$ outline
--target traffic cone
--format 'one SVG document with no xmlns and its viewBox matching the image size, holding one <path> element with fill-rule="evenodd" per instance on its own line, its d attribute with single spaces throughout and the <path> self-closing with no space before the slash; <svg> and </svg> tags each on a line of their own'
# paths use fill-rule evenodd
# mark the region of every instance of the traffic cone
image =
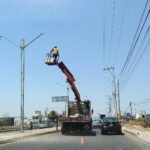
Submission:
<svg viewBox="0 0 150 150">
<path fill-rule="evenodd" d="M 80 144 L 84 144 L 85 143 L 83 135 L 80 140 Z"/>
</svg>

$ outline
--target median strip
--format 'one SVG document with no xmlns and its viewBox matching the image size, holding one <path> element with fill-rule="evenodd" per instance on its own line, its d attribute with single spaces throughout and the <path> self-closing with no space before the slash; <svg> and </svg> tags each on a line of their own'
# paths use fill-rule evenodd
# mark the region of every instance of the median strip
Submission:
<svg viewBox="0 0 150 150">
<path fill-rule="evenodd" d="M 53 128 L 40 129 L 32 130 L 28 130 L 28 131 L 26 130 L 22 133 L 18 132 L 10 133 L 8 132 L 4 134 L 0 134 L 0 144 L 3 144 L 12 142 L 20 140 L 27 138 L 34 137 L 34 136 L 38 136 L 46 134 L 54 133 L 55 132 L 59 132 L 61 128 L 59 127 L 57 131 L 56 128 L 57 127 Z"/>
</svg>

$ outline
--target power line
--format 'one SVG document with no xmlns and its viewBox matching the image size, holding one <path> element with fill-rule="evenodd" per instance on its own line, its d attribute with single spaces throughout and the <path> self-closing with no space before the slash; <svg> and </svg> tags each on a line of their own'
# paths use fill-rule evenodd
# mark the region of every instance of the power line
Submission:
<svg viewBox="0 0 150 150">
<path fill-rule="evenodd" d="M 121 38 L 123 29 L 124 21 L 125 16 L 126 12 L 127 4 L 127 0 L 124 1 L 123 15 L 122 19 L 121 24 L 119 35 L 117 47 L 116 53 L 114 61 L 114 67 L 116 64 L 117 58 L 119 50 Z"/>
<path fill-rule="evenodd" d="M 150 102 L 150 98 L 146 98 L 148 99 L 141 100 L 137 102 L 134 102 L 134 105 L 136 105 L 148 103 Z"/>
<path fill-rule="evenodd" d="M 135 43 L 131 52 L 131 55 L 128 57 L 130 58 L 126 66 L 125 70 L 126 70 L 129 63 L 129 61 L 130 61 L 136 46 L 142 31 L 146 22 L 149 15 L 149 11 L 148 13 L 143 24 L 139 34 L 137 38 Z M 124 74 L 125 74 L 125 73 L 124 72 Z M 123 79 L 123 76 L 122 77 Z"/>
<path fill-rule="evenodd" d="M 106 38 L 105 35 L 106 37 L 105 29 L 106 25 L 105 18 L 105 12 L 106 8 L 104 7 L 106 7 L 105 0 L 103 2 L 103 59 L 102 57 L 103 61 L 103 64 L 105 67 L 106 63 Z M 104 91 L 105 95 L 108 95 L 108 84 L 107 86 L 108 82 L 108 77 L 106 77 L 105 73 L 104 75 Z"/>
<path fill-rule="evenodd" d="M 150 103 L 150 100 L 142 103 L 136 104 L 139 105 L 147 103 Z"/>
<path fill-rule="evenodd" d="M 145 98 L 147 99 L 138 100 L 140 101 L 136 101 L 132 104 L 136 104 L 144 101 L 144 102 L 150 100 L 150 98 Z"/>
<path fill-rule="evenodd" d="M 133 52 L 134 52 L 135 48 L 145 24 L 148 18 L 149 14 L 150 14 L 150 11 L 149 10 L 142 26 L 139 34 L 133 47 L 133 49 L 132 49 L 132 54 L 130 55 L 130 59 L 133 54 Z M 125 69 L 127 69 L 127 65 Z M 122 78 L 123 78 L 123 75 Z M 129 62 L 129 61 L 128 61 Z M 129 63 L 128 63 L 129 64 Z M 132 64 L 131 64 L 132 65 Z M 125 74 L 125 73 L 124 74 Z"/>
<path fill-rule="evenodd" d="M 105 0 L 103 2 L 103 62 L 105 66 Z"/>
<path fill-rule="evenodd" d="M 124 87 L 126 83 L 129 79 L 133 73 L 138 64 L 143 56 L 149 44 L 150 40 L 150 38 L 148 41 L 144 49 L 140 55 L 138 58 L 138 56 L 140 52 L 140 51 L 142 48 L 143 44 L 145 41 L 145 40 L 149 33 L 150 29 L 150 24 L 147 30 L 141 43 L 135 56 L 133 59 L 129 69 L 128 70 L 126 75 L 124 79 L 125 80 L 122 80 L 121 88 L 122 87 Z"/>
<path fill-rule="evenodd" d="M 116 4 L 115 0 L 114 0 L 113 4 L 113 8 L 112 19 L 111 32 L 110 36 L 110 40 L 109 44 L 110 42 L 109 55 L 108 59 L 109 61 L 108 63 L 110 66 L 111 60 L 112 46 L 113 38 L 114 26 L 115 16 L 115 12 Z"/>
<path fill-rule="evenodd" d="M 135 41 L 135 39 L 136 37 L 140 26 L 145 12 L 148 4 L 148 0 L 147 1 L 144 8 L 140 21 L 138 27 L 134 36 L 134 38 L 132 42 L 132 44 L 129 51 L 127 58 L 123 67 L 120 74 L 120 79 L 122 77 L 124 72 L 127 67 L 132 55 L 134 50 L 133 49 L 133 45 Z M 140 35 L 140 34 L 139 33 L 139 35 Z M 136 46 L 136 45 L 135 44 L 135 46 Z"/>
<path fill-rule="evenodd" d="M 142 103 L 145 102 L 150 101 L 150 98 L 147 98 L 147 99 L 139 101 L 138 103 Z"/>
<path fill-rule="evenodd" d="M 126 80 L 122 85 L 121 88 L 125 88 L 124 87 L 126 83 L 127 82 L 134 71 L 137 65 L 140 61 L 140 60 L 144 54 L 144 52 L 142 54 L 141 52 L 141 54 L 137 61 L 136 62 L 136 63 L 132 71 Z M 150 39 L 149 39 L 145 48 L 144 47 L 144 51 L 145 51 L 149 45 L 150 43 Z"/>
<path fill-rule="evenodd" d="M 144 14 L 148 5 L 148 0 L 147 0 L 145 6 L 140 20 L 135 34 L 130 48 L 127 58 L 121 71 L 119 77 L 120 75 L 120 80 L 123 76 L 123 72 L 124 73 L 127 67 L 132 55 L 133 55 L 134 49 L 136 45 L 141 34 L 143 28 L 145 24 L 146 23 L 143 23 L 143 25 L 138 36 L 138 38 L 137 35 L 138 33 L 138 31 L 141 25 L 142 19 L 143 21 Z M 148 18 L 149 12 L 148 13 L 144 22 L 145 22 L 146 22 L 147 18 Z M 136 40 L 135 42 L 135 38 Z M 137 39 L 136 38 L 136 36 L 137 38 Z"/>
</svg>

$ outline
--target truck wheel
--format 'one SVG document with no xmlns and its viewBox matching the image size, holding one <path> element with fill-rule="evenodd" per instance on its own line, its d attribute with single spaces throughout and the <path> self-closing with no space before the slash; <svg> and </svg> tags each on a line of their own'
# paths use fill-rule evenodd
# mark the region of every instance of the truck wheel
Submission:
<svg viewBox="0 0 150 150">
<path fill-rule="evenodd" d="M 89 124 L 85 124 L 83 127 L 83 131 L 90 131 L 91 129 L 90 125 Z"/>
<path fill-rule="evenodd" d="M 105 134 L 103 130 L 101 130 L 101 135 L 104 135 Z"/>
</svg>

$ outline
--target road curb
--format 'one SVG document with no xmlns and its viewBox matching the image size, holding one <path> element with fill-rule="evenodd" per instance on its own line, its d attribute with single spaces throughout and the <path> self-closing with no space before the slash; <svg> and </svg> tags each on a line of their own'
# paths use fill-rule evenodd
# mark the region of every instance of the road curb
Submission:
<svg viewBox="0 0 150 150">
<path fill-rule="evenodd" d="M 18 134 L 18 136 L 6 139 L 1 140 L 0 143 L 1 144 L 5 144 L 14 142 L 19 141 L 30 138 L 38 136 L 40 136 L 53 133 L 60 132 L 60 130 L 56 130 L 52 131 L 49 131 L 45 132 L 35 133 L 23 134 L 25 133 L 21 134 Z"/>
<path fill-rule="evenodd" d="M 125 129 L 123 131 L 133 135 L 137 137 L 138 137 L 137 134 L 134 133 Z"/>
<path fill-rule="evenodd" d="M 134 132 L 129 129 L 130 130 L 126 129 L 124 129 L 122 130 L 137 137 L 148 144 L 150 144 L 150 141 L 145 138 L 144 138 L 140 135 L 142 134 L 140 130 L 139 132 L 138 130 L 135 132 Z"/>
</svg>

